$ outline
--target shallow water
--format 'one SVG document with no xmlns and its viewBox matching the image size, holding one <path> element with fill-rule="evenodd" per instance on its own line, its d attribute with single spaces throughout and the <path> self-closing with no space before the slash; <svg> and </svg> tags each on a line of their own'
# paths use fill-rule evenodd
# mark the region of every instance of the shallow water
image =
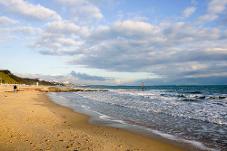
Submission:
<svg viewBox="0 0 227 151">
<path fill-rule="evenodd" d="M 116 125 L 124 127 L 130 126 L 137 127 L 149 133 L 157 134 L 168 139 L 193 145 L 201 149 L 208 150 L 227 150 L 227 86 L 159 86 L 155 87 L 145 87 L 145 91 L 140 90 L 140 87 L 100 87 L 110 91 L 86 92 L 62 93 L 52 93 L 48 95 L 57 103 L 75 109 L 75 110 L 92 116 L 100 120 L 103 124 Z"/>
</svg>

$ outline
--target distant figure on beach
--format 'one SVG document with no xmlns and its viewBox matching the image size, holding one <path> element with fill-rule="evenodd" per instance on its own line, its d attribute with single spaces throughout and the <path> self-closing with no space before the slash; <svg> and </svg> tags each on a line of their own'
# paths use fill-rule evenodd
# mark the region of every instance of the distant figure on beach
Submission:
<svg viewBox="0 0 227 151">
<path fill-rule="evenodd" d="M 141 86 L 142 91 L 144 91 L 144 81 L 143 83 L 142 81 Z"/>
<path fill-rule="evenodd" d="M 15 94 L 17 91 L 17 85 L 14 85 L 13 87 Z"/>
</svg>

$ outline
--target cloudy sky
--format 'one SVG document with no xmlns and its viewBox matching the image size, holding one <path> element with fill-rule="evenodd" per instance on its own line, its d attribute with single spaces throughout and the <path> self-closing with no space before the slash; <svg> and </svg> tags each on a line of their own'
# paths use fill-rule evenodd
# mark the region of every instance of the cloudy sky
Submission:
<svg viewBox="0 0 227 151">
<path fill-rule="evenodd" d="M 8 69 L 15 73 L 26 75 L 43 75 L 51 77 L 67 76 L 74 77 L 76 82 L 87 81 L 93 84 L 138 84 L 144 80 L 146 85 L 157 84 L 227 84 L 227 0 L 170 0 L 122 0 L 10 0 L 0 0 L 0 69 Z"/>
</svg>

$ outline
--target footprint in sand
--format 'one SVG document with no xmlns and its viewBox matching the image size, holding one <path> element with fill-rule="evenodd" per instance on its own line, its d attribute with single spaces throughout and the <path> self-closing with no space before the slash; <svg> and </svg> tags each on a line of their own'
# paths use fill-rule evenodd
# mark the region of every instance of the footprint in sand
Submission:
<svg viewBox="0 0 227 151">
<path fill-rule="evenodd" d="M 49 139 L 45 139 L 45 142 L 50 142 L 50 140 Z"/>
<path fill-rule="evenodd" d="M 49 146 L 45 149 L 47 150 L 51 150 L 51 147 Z"/>
<path fill-rule="evenodd" d="M 68 149 L 71 147 L 68 145 L 65 147 Z"/>
</svg>

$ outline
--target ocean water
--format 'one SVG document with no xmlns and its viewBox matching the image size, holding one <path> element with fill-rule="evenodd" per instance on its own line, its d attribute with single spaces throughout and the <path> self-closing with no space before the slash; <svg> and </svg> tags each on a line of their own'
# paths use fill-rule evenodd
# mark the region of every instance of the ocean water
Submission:
<svg viewBox="0 0 227 151">
<path fill-rule="evenodd" d="M 75 110 L 92 116 L 92 121 L 115 127 L 119 127 L 142 132 L 152 135 L 156 135 L 174 141 L 192 146 L 191 150 L 216 150 L 227 151 L 227 86 L 153 86 L 145 87 L 143 92 L 140 87 L 118 86 L 92 86 L 92 88 L 96 88 L 108 90 L 109 91 L 85 92 L 55 93 L 50 93 L 49 96 L 57 103 L 71 108 Z"/>
</svg>

